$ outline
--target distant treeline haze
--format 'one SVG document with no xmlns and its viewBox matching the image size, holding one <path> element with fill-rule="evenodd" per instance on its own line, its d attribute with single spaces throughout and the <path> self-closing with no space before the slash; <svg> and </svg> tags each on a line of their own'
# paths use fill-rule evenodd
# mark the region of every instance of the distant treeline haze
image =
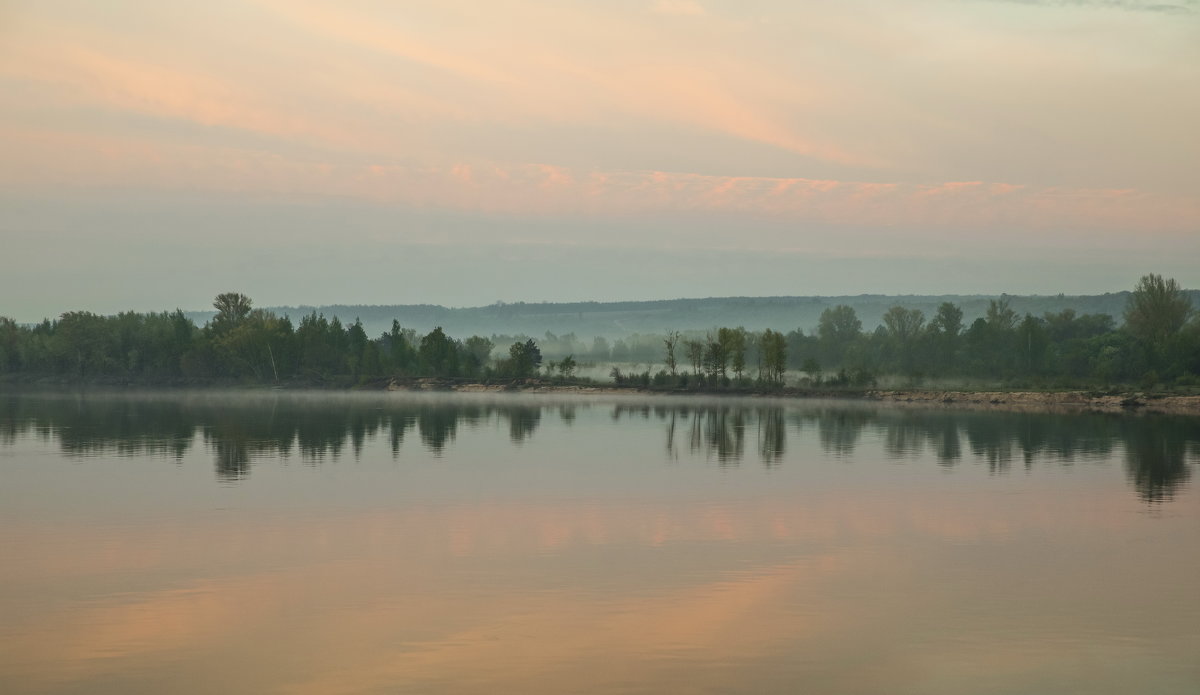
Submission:
<svg viewBox="0 0 1200 695">
<path fill-rule="evenodd" d="M 883 315 L 895 305 L 921 310 L 931 318 L 942 303 L 949 302 L 962 308 L 965 326 L 986 314 L 992 296 L 965 295 L 717 297 L 615 302 L 501 302 L 479 307 L 447 307 L 435 305 L 329 305 L 317 307 L 262 307 L 294 319 L 313 313 L 324 314 L 329 320 L 336 316 L 347 326 L 360 319 L 369 336 L 389 331 L 393 320 L 422 334 L 440 325 L 447 334 L 458 336 L 522 335 L 538 337 L 547 356 L 553 349 L 539 338 L 548 331 L 559 336 L 579 336 L 589 349 L 594 336 L 627 340 L 635 334 L 660 334 L 666 329 L 703 332 L 717 326 L 741 326 L 756 332 L 764 329 L 816 331 L 823 311 L 841 305 L 852 307 L 868 331 L 883 323 Z M 1121 321 L 1130 291 L 1093 295 L 1005 295 L 1012 309 L 1022 316 L 1027 313 L 1037 316 L 1073 309 L 1079 314 L 1107 314 Z M 216 310 L 184 312 L 200 326 L 213 318 Z M 1200 306 L 1200 290 L 1187 290 L 1192 302 Z M 577 344 L 560 354 L 579 353 Z"/>
<path fill-rule="evenodd" d="M 897 376 L 917 382 L 925 378 L 958 378 L 1015 386 L 1073 387 L 1134 384 L 1146 387 L 1200 384 L 1200 324 L 1188 295 L 1175 281 L 1151 274 L 1143 277 L 1128 296 L 1120 325 L 1108 314 L 1078 314 L 1070 308 L 1038 315 L 1016 313 L 1007 298 L 989 300 L 985 314 L 967 325 L 960 305 L 944 301 L 931 316 L 919 309 L 891 306 L 876 329 L 865 332 L 853 306 L 839 305 L 823 309 L 816 330 L 750 330 L 740 327 L 636 335 L 611 342 L 601 336 L 585 342 L 572 334 L 470 336 L 459 340 L 438 328 L 421 335 L 393 320 L 389 331 L 370 338 L 360 320 L 348 325 L 313 311 L 294 324 L 289 317 L 253 307 L 250 298 L 238 293 L 220 294 L 214 302 L 215 314 L 200 327 L 180 309 L 170 313 L 121 313 L 111 317 L 75 311 L 30 327 L 0 316 L 0 374 L 32 378 L 158 382 L 204 381 L 358 383 L 394 377 L 451 377 L 478 380 L 548 376 L 570 381 L 581 363 L 620 363 L 610 372 L 617 382 L 668 388 L 781 387 L 789 370 L 803 373 L 800 385 L 863 387 L 873 385 L 879 376 Z"/>
</svg>

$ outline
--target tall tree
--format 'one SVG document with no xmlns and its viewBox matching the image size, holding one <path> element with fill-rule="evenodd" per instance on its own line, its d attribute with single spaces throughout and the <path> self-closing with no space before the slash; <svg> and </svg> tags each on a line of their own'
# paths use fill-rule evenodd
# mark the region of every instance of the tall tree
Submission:
<svg viewBox="0 0 1200 695">
<path fill-rule="evenodd" d="M 915 338 L 921 330 L 925 321 L 924 313 L 918 309 L 906 309 L 900 306 L 893 306 L 884 314 L 883 318 L 889 337 L 905 345 Z"/>
<path fill-rule="evenodd" d="M 987 324 L 992 328 L 999 331 L 1009 331 L 1015 328 L 1019 318 L 1015 310 L 1010 307 L 1010 300 L 1006 295 L 1002 295 L 999 300 L 990 300 L 986 315 Z"/>
<path fill-rule="evenodd" d="M 22 335 L 15 321 L 11 318 L 0 316 L 0 373 L 18 371 L 20 364 L 19 346 Z"/>
<path fill-rule="evenodd" d="M 418 351 L 422 367 L 429 375 L 438 376 L 457 376 L 458 368 L 458 350 L 454 340 L 447 336 L 439 325 L 421 339 Z"/>
<path fill-rule="evenodd" d="M 963 331 L 963 312 L 961 307 L 950 302 L 944 302 L 938 306 L 936 314 L 929 324 L 929 331 L 931 335 L 935 354 L 931 366 L 936 372 L 947 373 L 954 370 L 961 335 Z"/>
<path fill-rule="evenodd" d="M 542 361 L 542 356 L 539 348 L 532 339 L 528 339 L 525 343 L 515 342 L 510 346 L 509 355 L 510 353 L 509 366 L 515 377 L 528 377 L 535 374 Z"/>
<path fill-rule="evenodd" d="M 690 339 L 684 341 L 684 345 L 693 370 L 693 374 L 698 375 L 702 366 L 703 362 L 705 347 L 704 342 L 698 340 Z"/>
<path fill-rule="evenodd" d="M 846 305 L 839 305 L 822 311 L 818 325 L 818 338 L 823 360 L 829 365 L 844 364 L 850 347 L 860 338 L 862 325 L 853 308 Z"/>
<path fill-rule="evenodd" d="M 239 377 L 250 376 L 257 380 L 280 380 L 280 363 L 284 361 L 285 375 L 287 363 L 282 359 L 291 352 L 287 348 L 293 341 L 293 329 L 289 319 L 277 317 L 274 313 L 258 309 L 250 312 L 232 328 L 214 337 L 214 345 L 225 375 Z M 345 356 L 339 354 L 339 360 Z"/>
<path fill-rule="evenodd" d="M 707 338 L 704 350 L 704 361 L 709 377 L 723 377 L 727 376 L 730 354 L 730 340 L 727 328 L 720 328 L 715 338 L 710 334 Z"/>
<path fill-rule="evenodd" d="M 363 363 L 369 340 L 360 319 L 356 317 L 355 323 L 350 326 L 346 331 L 349 350 L 346 360 L 351 374 L 357 376 L 364 374 Z"/>
<path fill-rule="evenodd" d="M 236 327 L 249 315 L 252 309 L 252 302 L 250 298 L 243 294 L 235 292 L 228 292 L 217 295 L 213 303 L 217 313 L 213 320 L 213 328 L 218 333 L 223 333 Z"/>
<path fill-rule="evenodd" d="M 725 353 L 729 356 L 730 366 L 736 377 L 740 379 L 746 367 L 746 331 L 742 326 L 734 329 L 722 328 L 718 330 L 718 338 L 725 347 Z"/>
<path fill-rule="evenodd" d="M 1124 316 L 1126 325 L 1135 336 L 1149 344 L 1161 347 L 1184 326 L 1192 312 L 1192 303 L 1174 279 L 1166 279 L 1156 274 L 1149 274 L 1140 279 L 1128 301 Z"/>
<path fill-rule="evenodd" d="M 473 371 L 478 371 L 487 366 L 492 352 L 495 346 L 492 340 L 478 335 L 474 335 L 467 339 L 464 344 L 465 350 Z"/>
<path fill-rule="evenodd" d="M 843 345 L 858 337 L 862 328 L 861 320 L 859 320 L 853 307 L 845 305 L 839 305 L 823 311 L 819 319 L 818 330 L 818 336 L 824 341 L 828 341 L 835 344 Z"/>
<path fill-rule="evenodd" d="M 936 315 L 930 323 L 930 327 L 945 336 L 951 338 L 957 338 L 963 329 L 963 313 L 960 307 L 950 302 L 944 302 L 938 307 Z"/>
<path fill-rule="evenodd" d="M 911 374 L 916 372 L 917 338 L 922 335 L 922 331 L 925 321 L 924 313 L 918 309 L 906 309 L 898 305 L 892 307 L 884 314 L 883 319 L 888 341 L 902 372 Z"/>
<path fill-rule="evenodd" d="M 383 358 L 393 370 L 403 372 L 411 370 L 415 361 L 415 346 L 417 342 L 415 329 L 403 329 L 397 320 L 393 319 L 390 331 L 381 337 Z"/>
<path fill-rule="evenodd" d="M 671 375 L 675 375 L 677 370 L 676 347 L 680 339 L 680 333 L 677 331 L 668 331 L 664 340 L 666 352 L 666 359 L 665 361 Z"/>
<path fill-rule="evenodd" d="M 783 385 L 787 362 L 787 342 L 784 334 L 766 328 L 759 340 L 766 380 L 775 385 Z"/>
</svg>

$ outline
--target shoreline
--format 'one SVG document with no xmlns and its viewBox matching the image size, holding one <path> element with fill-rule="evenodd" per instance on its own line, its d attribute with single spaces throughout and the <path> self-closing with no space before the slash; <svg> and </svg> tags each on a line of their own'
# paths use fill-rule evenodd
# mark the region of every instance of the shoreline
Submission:
<svg viewBox="0 0 1200 695">
<path fill-rule="evenodd" d="M 988 410 L 1069 411 L 1127 413 L 1153 413 L 1195 415 L 1200 416 L 1200 396 L 1192 395 L 1187 396 L 1138 392 L 1121 392 L 1113 394 L 1101 394 L 1084 391 L 951 391 L 914 389 L 916 390 L 871 390 L 863 396 L 872 401 L 893 404 L 913 404 L 959 408 Z"/>
<path fill-rule="evenodd" d="M 1099 393 L 1080 390 L 1062 391 L 967 391 L 932 389 L 908 389 L 824 390 L 787 388 L 776 390 L 676 390 L 608 385 L 556 384 L 533 379 L 510 383 L 457 383 L 446 380 L 429 378 L 400 382 L 391 379 L 386 386 L 387 391 L 473 393 L 517 393 L 583 395 L 625 395 L 730 397 L 794 399 L 831 399 L 886 404 L 981 410 L 1110 412 L 1115 413 L 1162 413 L 1200 416 L 1200 395 L 1178 395 L 1137 392 Z"/>
<path fill-rule="evenodd" d="M 41 392 L 86 391 L 129 391 L 230 390 L 252 392 L 325 391 L 336 392 L 412 392 L 480 394 L 516 394 L 599 396 L 639 395 L 645 396 L 803 400 L 836 400 L 885 405 L 967 410 L 986 410 L 1048 412 L 1156 413 L 1200 416 L 1200 395 L 1184 395 L 1138 391 L 1101 392 L 1078 389 L 1057 391 L 920 389 L 803 389 L 797 388 L 765 389 L 665 389 L 598 383 L 564 383 L 535 378 L 497 381 L 473 381 L 434 377 L 378 379 L 363 383 L 333 382 L 296 382 L 269 384 L 181 380 L 173 382 L 142 383 L 122 380 L 56 381 L 0 381 L 0 395 Z"/>
</svg>

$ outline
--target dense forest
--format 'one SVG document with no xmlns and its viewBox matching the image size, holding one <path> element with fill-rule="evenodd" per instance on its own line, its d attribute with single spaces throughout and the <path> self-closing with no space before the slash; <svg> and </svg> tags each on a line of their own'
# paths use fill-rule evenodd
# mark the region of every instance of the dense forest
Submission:
<svg viewBox="0 0 1200 695">
<path fill-rule="evenodd" d="M 295 323 L 286 315 L 253 307 L 251 300 L 238 292 L 218 295 L 213 316 L 200 327 L 183 312 L 101 315 L 77 311 L 31 326 L 0 317 L 0 372 L 6 379 L 135 383 L 292 383 L 353 385 L 392 378 L 436 377 L 483 380 L 539 377 L 570 381 L 583 364 L 604 364 L 615 383 L 673 389 L 778 388 L 785 386 L 864 389 L 887 377 L 918 385 L 930 379 L 958 379 L 978 384 L 1043 388 L 1139 386 L 1146 389 L 1200 386 L 1200 323 L 1189 295 L 1175 281 L 1151 274 L 1143 277 L 1126 298 L 1120 325 L 1110 314 L 1076 313 L 1075 309 L 1020 315 L 1006 297 L 989 300 L 983 315 L 968 323 L 961 305 L 943 301 L 930 316 L 921 309 L 891 306 L 875 331 L 865 331 L 856 310 L 847 304 L 824 308 L 814 330 L 749 330 L 743 327 L 717 327 L 710 330 L 636 335 L 612 342 L 597 336 L 589 344 L 573 336 L 548 333 L 540 341 L 525 335 L 450 337 L 439 326 L 423 335 L 393 320 L 389 330 L 372 339 L 359 320 L 347 325 L 313 311 Z"/>
</svg>

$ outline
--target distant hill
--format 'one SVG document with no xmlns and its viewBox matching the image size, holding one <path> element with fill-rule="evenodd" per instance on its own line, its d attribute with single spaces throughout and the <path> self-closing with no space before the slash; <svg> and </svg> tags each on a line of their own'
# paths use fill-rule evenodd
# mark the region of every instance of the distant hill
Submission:
<svg viewBox="0 0 1200 695">
<path fill-rule="evenodd" d="M 667 330 L 706 330 L 718 326 L 743 326 L 754 331 L 769 328 L 785 331 L 801 328 L 808 333 L 816 328 L 822 310 L 841 304 L 853 306 L 867 331 L 880 324 L 885 311 L 893 305 L 921 309 L 929 318 L 943 301 L 961 306 L 966 324 L 985 314 L 989 301 L 999 297 L 979 295 L 861 295 L 821 297 L 725 297 L 617 302 L 529 303 L 499 303 L 483 307 L 451 308 L 435 305 L 344 305 L 281 307 L 266 307 L 299 323 L 300 317 L 314 312 L 349 323 L 361 318 L 368 335 L 377 336 L 390 328 L 393 319 L 424 334 L 438 325 L 454 337 L 497 334 L 541 336 L 548 331 L 559 335 L 573 333 L 583 340 L 594 337 L 619 338 L 638 333 L 661 333 Z M 1081 314 L 1101 313 L 1112 315 L 1119 323 L 1130 292 L 1069 296 L 1031 296 L 1007 295 L 1013 309 L 1023 316 L 1027 312 L 1037 316 L 1070 308 Z M 214 312 L 187 312 L 199 325 L 207 321 Z M 1194 305 L 1200 308 L 1200 290 L 1189 290 Z"/>
</svg>

